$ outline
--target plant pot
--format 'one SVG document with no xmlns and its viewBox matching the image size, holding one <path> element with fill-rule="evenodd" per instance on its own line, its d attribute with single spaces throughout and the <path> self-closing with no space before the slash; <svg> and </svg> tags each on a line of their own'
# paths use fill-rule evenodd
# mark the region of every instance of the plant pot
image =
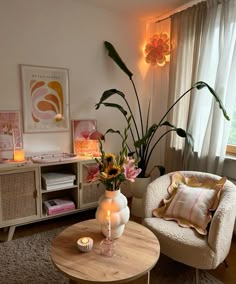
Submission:
<svg viewBox="0 0 236 284">
<path fill-rule="evenodd" d="M 148 185 L 151 181 L 151 177 L 148 177 L 144 178 L 136 178 L 135 181 L 130 183 L 130 189 L 132 194 L 131 211 L 131 215 L 138 217 L 143 217 L 143 195 Z"/>
<path fill-rule="evenodd" d="M 99 201 L 99 205 L 96 211 L 96 219 L 101 226 L 101 230 L 104 236 L 108 237 L 107 219 L 106 219 L 108 212 L 109 209 L 110 211 L 111 235 L 111 238 L 114 239 L 119 238 L 123 233 L 125 228 L 125 224 L 129 221 L 130 213 L 129 207 L 126 205 L 128 204 L 127 199 L 121 192 L 120 190 L 112 191 L 105 190 L 104 194 L 100 197 Z"/>
</svg>

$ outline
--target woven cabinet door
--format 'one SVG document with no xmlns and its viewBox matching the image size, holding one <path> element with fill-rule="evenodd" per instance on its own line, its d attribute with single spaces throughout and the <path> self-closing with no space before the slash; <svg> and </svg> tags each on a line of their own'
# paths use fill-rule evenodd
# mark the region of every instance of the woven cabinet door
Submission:
<svg viewBox="0 0 236 284">
<path fill-rule="evenodd" d="M 81 209 L 88 208 L 92 208 L 97 207 L 99 199 L 102 194 L 104 194 L 105 188 L 105 187 L 103 184 L 99 183 L 92 183 L 90 184 L 82 185 L 82 187 L 80 189 L 80 199 L 79 197 L 80 203 L 80 207 Z"/>
<path fill-rule="evenodd" d="M 25 221 L 33 220 L 39 217 L 39 209 L 37 197 L 37 171 L 34 169 L 29 169 L 31 170 L 24 171 L 5 173 L 0 173 L 0 225 L 9 225 L 21 223 Z"/>
</svg>

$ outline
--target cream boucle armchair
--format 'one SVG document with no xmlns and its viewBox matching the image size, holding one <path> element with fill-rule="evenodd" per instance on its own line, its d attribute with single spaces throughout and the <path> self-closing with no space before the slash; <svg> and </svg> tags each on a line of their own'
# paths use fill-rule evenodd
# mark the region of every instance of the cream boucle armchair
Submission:
<svg viewBox="0 0 236 284">
<path fill-rule="evenodd" d="M 172 173 L 160 177 L 153 181 L 147 188 L 143 197 L 144 213 L 143 225 L 149 228 L 157 237 L 159 239 L 161 252 L 165 255 L 175 260 L 196 268 L 196 282 L 198 282 L 198 273 L 197 269 L 215 269 L 220 263 L 224 261 L 228 254 L 230 249 L 236 214 L 236 186 L 231 182 L 227 180 L 221 193 L 219 204 L 210 224 L 208 235 L 204 236 L 197 233 L 194 229 L 181 227 L 174 221 L 167 221 L 162 218 L 157 218 L 152 215 L 153 210 L 161 205 L 163 198 L 169 197 L 167 189 L 170 184 L 170 178 Z M 185 176 L 196 176 L 199 180 L 207 178 L 211 178 L 219 180 L 220 177 L 212 174 L 199 172 L 183 171 L 181 173 Z"/>
</svg>

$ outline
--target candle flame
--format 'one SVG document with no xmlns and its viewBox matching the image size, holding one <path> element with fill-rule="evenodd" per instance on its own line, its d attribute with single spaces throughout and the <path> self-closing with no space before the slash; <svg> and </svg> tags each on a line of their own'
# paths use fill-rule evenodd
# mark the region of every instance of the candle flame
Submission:
<svg viewBox="0 0 236 284">
<path fill-rule="evenodd" d="M 88 241 L 89 241 L 87 237 L 85 237 L 81 239 L 81 242 L 84 244 L 88 243 Z"/>
<path fill-rule="evenodd" d="M 107 211 L 107 216 L 110 217 L 110 210 Z"/>
</svg>

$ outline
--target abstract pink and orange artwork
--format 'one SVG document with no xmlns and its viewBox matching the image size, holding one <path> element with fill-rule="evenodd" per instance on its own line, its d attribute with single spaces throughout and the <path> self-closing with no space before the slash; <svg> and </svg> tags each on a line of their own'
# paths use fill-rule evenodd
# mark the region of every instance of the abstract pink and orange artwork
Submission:
<svg viewBox="0 0 236 284">
<path fill-rule="evenodd" d="M 21 67 L 23 93 L 24 121 L 24 132 L 44 132 L 65 131 L 69 130 L 69 105 L 68 82 L 68 69 L 35 66 L 23 65 Z"/>
</svg>

